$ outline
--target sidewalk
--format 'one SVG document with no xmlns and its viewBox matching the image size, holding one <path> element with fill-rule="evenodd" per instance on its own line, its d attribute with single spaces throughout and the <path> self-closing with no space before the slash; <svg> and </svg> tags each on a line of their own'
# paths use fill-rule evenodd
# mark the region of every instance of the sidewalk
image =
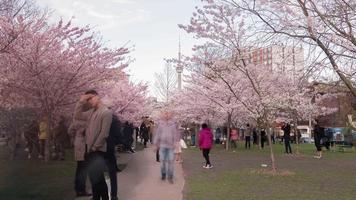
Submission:
<svg viewBox="0 0 356 200">
<path fill-rule="evenodd" d="M 143 150 L 133 154 L 128 155 L 133 157 L 127 162 L 127 168 L 118 174 L 119 190 L 119 200 L 124 200 L 182 200 L 183 196 L 182 192 L 184 184 L 184 180 L 182 166 L 181 164 L 175 163 L 174 176 L 174 184 L 171 184 L 167 181 L 162 181 L 160 178 L 160 163 L 155 161 L 155 153 L 152 147 L 150 147 Z M 119 163 L 121 163 L 119 158 Z"/>
<path fill-rule="evenodd" d="M 119 200 L 183 200 L 183 194 L 184 180 L 182 166 L 180 163 L 175 163 L 174 170 L 174 184 L 171 184 L 167 181 L 162 181 L 160 178 L 160 163 L 155 161 L 155 153 L 152 146 L 132 154 L 125 153 L 119 154 L 118 161 L 119 164 L 127 164 L 127 167 L 122 172 L 118 173 L 118 194 Z M 109 188 L 109 195 L 110 193 L 110 182 L 108 176 L 106 181 Z M 87 200 L 91 198 L 76 198 L 76 200 Z"/>
</svg>

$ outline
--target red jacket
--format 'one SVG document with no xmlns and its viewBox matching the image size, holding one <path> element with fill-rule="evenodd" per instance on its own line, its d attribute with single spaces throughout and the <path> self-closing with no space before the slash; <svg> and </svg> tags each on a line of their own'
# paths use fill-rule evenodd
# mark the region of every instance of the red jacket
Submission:
<svg viewBox="0 0 356 200">
<path fill-rule="evenodd" d="M 212 147 L 213 141 L 213 135 L 210 129 L 209 128 L 205 128 L 205 129 L 200 130 L 199 135 L 199 147 L 202 149 L 210 149 Z"/>
</svg>

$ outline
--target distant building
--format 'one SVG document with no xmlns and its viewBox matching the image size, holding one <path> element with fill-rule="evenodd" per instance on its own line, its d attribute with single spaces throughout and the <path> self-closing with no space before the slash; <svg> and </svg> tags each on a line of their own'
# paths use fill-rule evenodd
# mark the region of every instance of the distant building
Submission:
<svg viewBox="0 0 356 200">
<path fill-rule="evenodd" d="M 271 71 L 278 72 L 292 73 L 292 75 L 295 73 L 301 73 L 304 69 L 304 52 L 302 47 L 285 46 L 279 45 L 270 45 L 270 46 L 259 48 L 251 48 L 243 50 L 243 56 L 248 65 L 250 63 L 267 65 L 271 70 Z"/>
</svg>

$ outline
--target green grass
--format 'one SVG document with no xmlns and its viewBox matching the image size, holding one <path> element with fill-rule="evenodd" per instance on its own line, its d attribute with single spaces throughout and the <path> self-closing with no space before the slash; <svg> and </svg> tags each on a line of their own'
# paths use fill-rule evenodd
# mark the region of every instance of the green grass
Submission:
<svg viewBox="0 0 356 200">
<path fill-rule="evenodd" d="M 276 155 L 277 168 L 281 171 L 287 170 L 292 173 L 288 175 L 274 175 L 257 173 L 255 172 L 266 168 L 261 168 L 261 164 L 266 162 L 270 167 L 269 158 L 269 148 L 260 151 L 256 146 L 250 150 L 245 150 L 239 143 L 239 148 L 233 152 L 233 150 L 226 151 L 220 146 L 215 146 L 211 152 L 211 159 L 214 166 L 212 170 L 203 169 L 201 166 L 203 159 L 198 149 L 194 148 L 187 149 L 184 153 L 185 160 L 183 166 L 184 169 L 187 174 L 184 192 L 186 200 L 217 200 L 221 199 L 228 200 L 280 200 L 294 200 L 298 199 L 313 200 L 317 199 L 330 200 L 351 200 L 356 198 L 356 153 L 324 152 L 324 158 L 320 160 L 312 158 L 315 152 L 315 147 L 310 144 L 304 144 L 300 145 L 300 156 L 294 156 L 284 155 L 284 146 L 278 144 L 274 145 L 274 151 Z"/>
<path fill-rule="evenodd" d="M 74 199 L 74 193 L 73 184 L 76 165 L 72 153 L 68 152 L 65 161 L 51 161 L 47 163 L 39 160 L 25 160 L 17 159 L 13 161 L 9 161 L 5 159 L 6 150 L 2 149 L 0 151 L 1 155 L 0 166 L 0 199 L 13 200 L 43 200 L 48 199 L 55 200 Z"/>
<path fill-rule="evenodd" d="M 23 148 L 19 149 L 19 156 L 13 161 L 8 160 L 8 150 L 4 147 L 0 147 L 0 200 L 63 200 L 74 199 L 75 195 L 74 188 L 74 179 L 76 167 L 76 163 L 74 160 L 73 149 L 66 151 L 66 159 L 63 161 L 50 161 L 46 163 L 44 161 L 36 159 L 31 160 L 27 160 L 23 151 Z M 137 144 L 136 151 L 142 151 L 145 147 L 141 144 Z M 121 163 L 117 166 L 123 171 L 126 167 L 126 163 Z"/>
</svg>

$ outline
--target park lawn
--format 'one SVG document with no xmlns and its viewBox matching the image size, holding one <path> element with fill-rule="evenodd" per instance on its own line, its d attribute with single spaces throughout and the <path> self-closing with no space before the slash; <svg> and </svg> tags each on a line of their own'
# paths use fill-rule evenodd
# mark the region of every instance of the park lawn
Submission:
<svg viewBox="0 0 356 200">
<path fill-rule="evenodd" d="M 74 177 L 76 165 L 74 160 L 72 151 L 67 153 L 65 161 L 52 161 L 45 163 L 44 161 L 35 159 L 31 160 L 26 160 L 22 158 L 18 158 L 12 161 L 8 161 L 5 156 L 6 151 L 3 147 L 0 151 L 0 199 L 13 200 L 61 200 L 74 199 L 75 195 L 73 187 L 74 187 Z"/>
<path fill-rule="evenodd" d="M 186 175 L 186 182 L 184 190 L 184 195 L 186 200 L 195 200 L 199 199 L 210 200 L 220 199 L 233 200 L 253 200 L 270 200 L 281 199 L 285 200 L 304 199 L 309 200 L 320 199 L 327 200 L 331 199 L 348 200 L 356 199 L 356 153 L 324 152 L 324 159 L 318 160 L 313 158 L 315 147 L 310 144 L 301 144 L 300 149 L 301 155 L 284 155 L 283 145 L 277 144 L 273 145 L 276 156 L 276 162 L 278 170 L 288 173 L 285 175 L 279 175 L 275 176 L 263 173 L 258 173 L 267 168 L 260 167 L 262 163 L 270 166 L 269 151 L 268 145 L 263 151 L 254 146 L 251 150 L 246 150 L 240 145 L 234 153 L 232 150 L 226 151 L 220 146 L 216 146 L 212 149 L 211 156 L 211 160 L 214 168 L 210 170 L 202 168 L 204 160 L 198 148 L 189 148 L 183 152 L 184 158 L 183 168 Z M 295 143 L 293 147 L 295 151 Z"/>
<path fill-rule="evenodd" d="M 19 155 L 15 160 L 11 161 L 8 160 L 8 153 L 6 148 L 0 146 L 0 200 L 70 200 L 75 198 L 74 185 L 74 179 L 76 166 L 76 162 L 74 160 L 74 154 L 72 149 L 66 151 L 66 157 L 64 161 L 50 161 L 46 163 L 43 161 L 35 158 L 31 160 L 26 160 L 24 151 L 19 149 Z M 138 143 L 136 147 L 136 151 L 141 151 L 145 148 L 143 145 Z M 119 169 L 124 170 L 126 167 L 126 162 L 118 164 Z M 88 182 L 87 187 L 91 185 Z"/>
</svg>

